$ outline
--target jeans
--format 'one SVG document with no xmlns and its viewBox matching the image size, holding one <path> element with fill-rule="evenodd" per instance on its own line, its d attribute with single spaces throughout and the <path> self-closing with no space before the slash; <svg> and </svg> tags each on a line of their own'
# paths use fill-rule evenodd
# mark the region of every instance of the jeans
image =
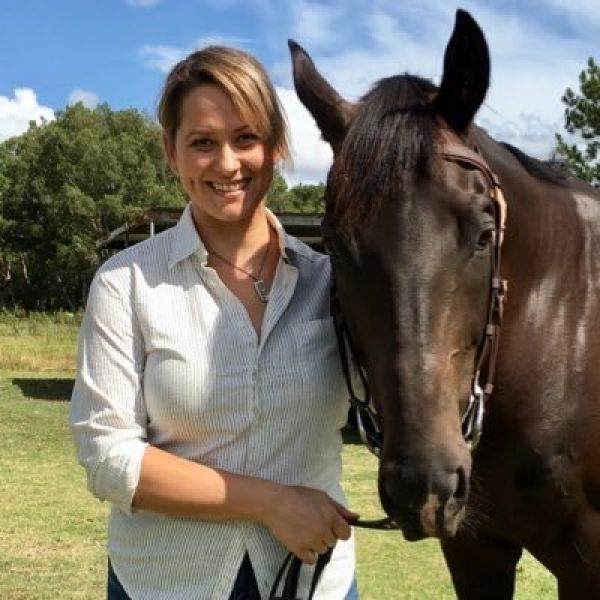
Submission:
<svg viewBox="0 0 600 600">
<path fill-rule="evenodd" d="M 229 600 L 261 600 L 253 570 L 248 555 L 245 555 L 237 577 L 231 594 Z M 113 570 L 109 559 L 108 567 L 107 600 L 131 600 L 119 582 Z M 351 588 L 346 596 L 344 600 L 359 600 L 356 578 L 354 579 Z"/>
</svg>

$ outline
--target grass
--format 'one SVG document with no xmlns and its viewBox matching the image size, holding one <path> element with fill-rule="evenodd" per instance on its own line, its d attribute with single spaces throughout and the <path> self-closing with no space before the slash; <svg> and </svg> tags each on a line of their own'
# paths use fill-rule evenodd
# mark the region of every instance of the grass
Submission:
<svg viewBox="0 0 600 600">
<path fill-rule="evenodd" d="M 50 318 L 38 316 L 30 320 L 0 312 L 0 524 L 0 596 L 3 600 L 62 599 L 99 599 L 105 597 L 105 524 L 107 506 L 93 499 L 87 491 L 83 471 L 76 463 L 67 425 L 68 400 L 73 376 L 77 317 L 62 315 Z M 409 544 L 403 540 L 400 533 L 357 530 L 358 581 L 362 600 L 449 600 L 454 598 L 449 576 L 437 543 L 432 540 Z M 367 518 L 381 516 L 375 485 L 376 461 L 362 445 L 346 444 L 344 452 L 344 484 L 351 506 Z M 520 562 L 516 598 L 520 600 L 548 600 L 556 597 L 555 580 L 528 555 Z"/>
<path fill-rule="evenodd" d="M 67 427 L 67 404 L 64 393 L 73 381 L 67 373 L 54 374 L 52 379 L 29 373 L 3 373 L 0 380 L 0 505 L 0 597 L 4 600 L 75 598 L 85 599 L 100 598 L 105 574 L 105 523 L 106 507 L 93 499 L 86 491 L 83 471 L 76 465 Z"/>
<path fill-rule="evenodd" d="M 38 313 L 24 314 L 5 311 L 0 311 L 0 370 L 37 372 L 44 371 L 58 371 L 73 370 L 75 366 L 76 339 L 81 320 L 81 315 L 70 313 L 58 313 L 52 314 Z"/>
</svg>

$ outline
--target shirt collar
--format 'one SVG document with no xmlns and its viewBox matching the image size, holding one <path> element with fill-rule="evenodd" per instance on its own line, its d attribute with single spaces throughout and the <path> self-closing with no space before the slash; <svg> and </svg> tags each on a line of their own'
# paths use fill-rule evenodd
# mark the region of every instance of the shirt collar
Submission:
<svg viewBox="0 0 600 600">
<path fill-rule="evenodd" d="M 191 209 L 191 203 L 188 203 L 185 208 L 178 222 L 172 230 L 171 245 L 168 262 L 168 268 L 171 269 L 174 265 L 194 254 L 197 252 L 203 263 L 207 257 L 207 251 L 198 234 L 194 224 Z"/>
<path fill-rule="evenodd" d="M 168 269 L 196 253 L 203 264 L 207 261 L 208 253 L 205 246 L 197 232 L 193 219 L 190 202 L 185 208 L 178 222 L 172 230 L 172 239 L 168 262 Z M 309 248 L 299 244 L 297 240 L 286 233 L 280 222 L 272 211 L 267 208 L 266 213 L 267 219 L 270 225 L 275 231 L 277 235 L 279 251 L 285 262 L 289 262 L 288 250 L 301 254 L 306 258 L 313 259 Z"/>
</svg>

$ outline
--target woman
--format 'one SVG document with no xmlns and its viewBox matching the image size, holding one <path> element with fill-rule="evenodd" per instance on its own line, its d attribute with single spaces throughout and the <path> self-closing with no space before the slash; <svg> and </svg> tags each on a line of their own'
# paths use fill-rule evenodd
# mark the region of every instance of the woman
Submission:
<svg viewBox="0 0 600 600">
<path fill-rule="evenodd" d="M 113 503 L 108 525 L 109 599 L 266 598 L 278 568 L 288 550 L 310 565 L 331 546 L 336 548 L 319 585 L 318 598 L 355 598 L 353 544 L 347 519 L 357 516 L 347 510 L 339 483 L 342 446 L 340 432 L 347 410 L 334 333 L 328 312 L 329 260 L 285 233 L 264 202 L 276 162 L 289 157 L 285 122 L 274 89 L 262 67 L 248 53 L 221 47 L 210 47 L 192 54 L 173 68 L 166 81 L 158 111 L 166 157 L 190 200 L 176 227 L 116 255 L 100 268 L 92 285 L 80 338 L 78 373 L 72 399 L 71 424 L 80 462 L 86 468 L 90 492 Z"/>
</svg>

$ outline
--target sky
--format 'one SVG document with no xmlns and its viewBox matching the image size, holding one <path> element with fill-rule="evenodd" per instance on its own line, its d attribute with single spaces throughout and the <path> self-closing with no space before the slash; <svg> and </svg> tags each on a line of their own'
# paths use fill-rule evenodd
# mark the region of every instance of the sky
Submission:
<svg viewBox="0 0 600 600">
<path fill-rule="evenodd" d="M 467 9 L 482 27 L 491 51 L 491 87 L 475 121 L 498 140 L 508 142 L 541 159 L 549 158 L 554 146 L 554 134 L 563 130 L 565 110 L 560 98 L 568 86 L 578 90 L 578 77 L 590 55 L 600 61 L 600 0 L 466 0 L 457 5 L 445 0 L 221 0 L 1 0 L 0 43 L 0 141 L 26 131 L 30 120 L 54 119 L 54 112 L 81 100 L 89 108 L 105 102 L 113 109 L 135 108 L 154 116 L 160 88 L 170 67 L 192 50 L 213 42 L 247 49 L 261 61 L 271 77 L 288 116 L 294 152 L 294 170 L 284 172 L 289 184 L 323 182 L 332 157 L 310 116 L 295 97 L 287 40 L 292 37 L 308 51 L 320 71 L 347 100 L 358 100 L 379 78 L 406 72 L 440 82 L 445 48 L 453 28 L 456 8 Z"/>
</svg>

